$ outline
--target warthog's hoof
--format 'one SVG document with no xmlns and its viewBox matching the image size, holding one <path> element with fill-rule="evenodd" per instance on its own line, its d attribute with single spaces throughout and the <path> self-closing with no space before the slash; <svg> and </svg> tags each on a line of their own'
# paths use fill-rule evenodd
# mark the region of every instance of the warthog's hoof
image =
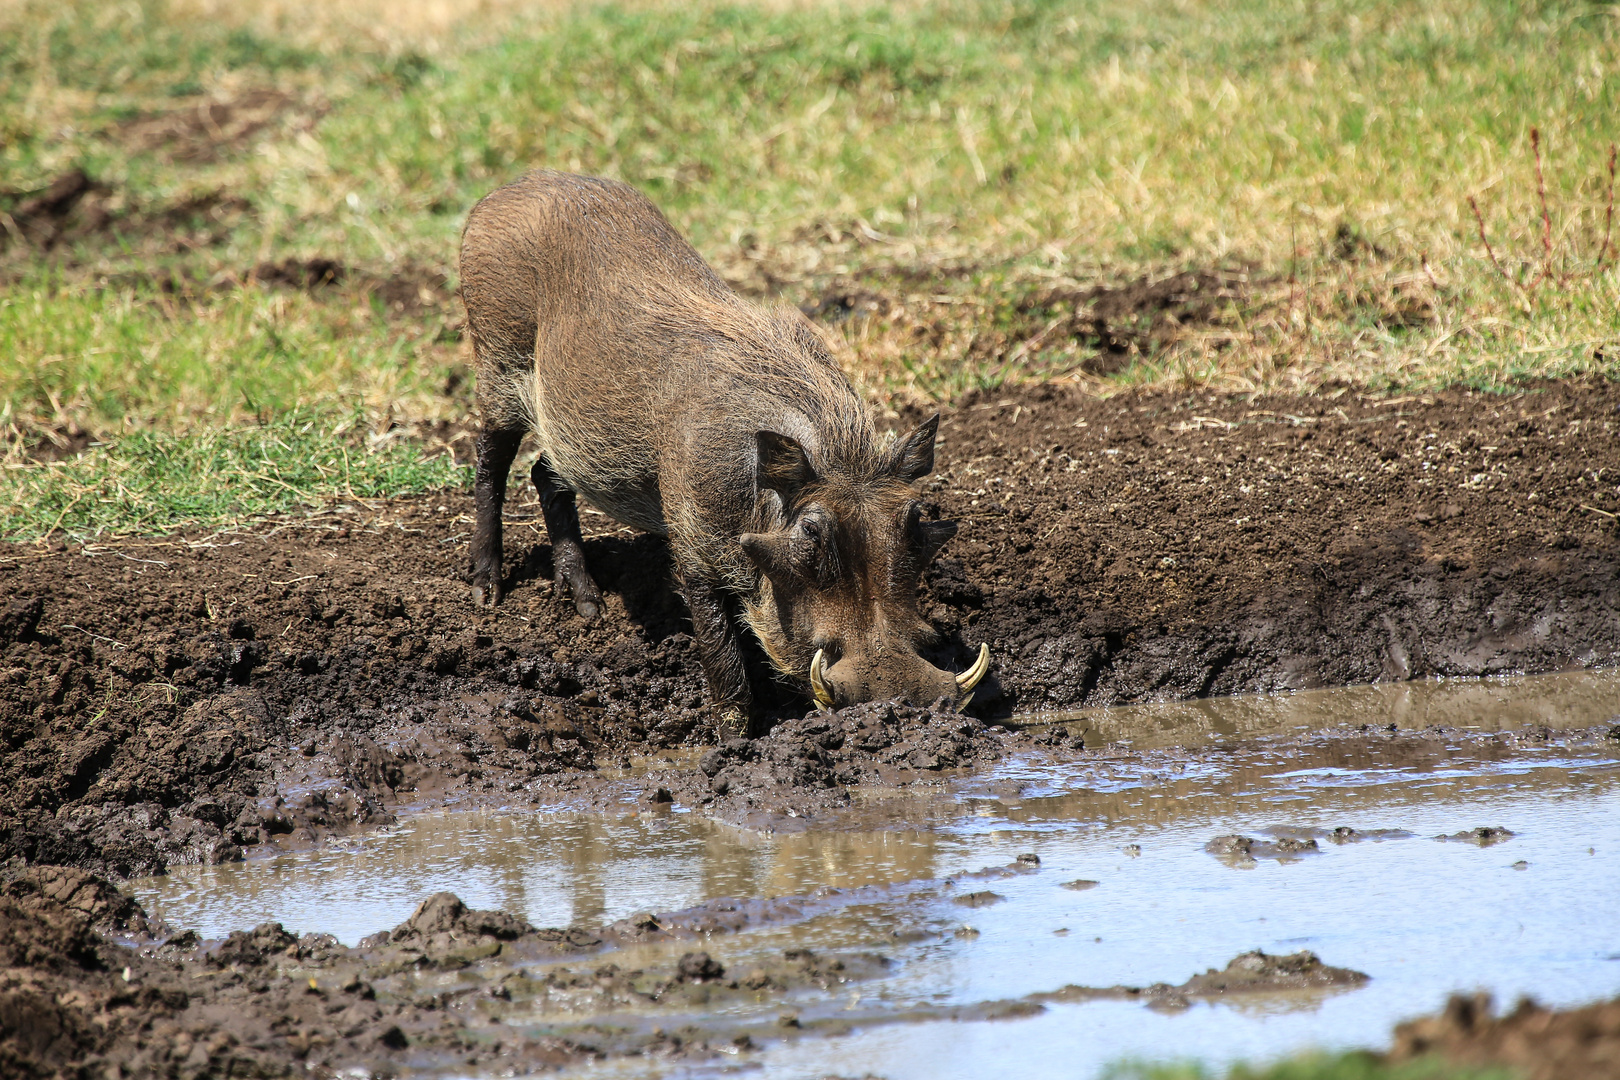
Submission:
<svg viewBox="0 0 1620 1080">
<path fill-rule="evenodd" d="M 748 737 L 748 721 L 746 713 L 738 706 L 725 706 L 718 710 L 715 726 L 718 742 L 723 743 L 730 739 Z"/>
<path fill-rule="evenodd" d="M 601 614 L 603 603 L 599 588 L 588 573 L 581 569 L 571 574 L 560 572 L 554 581 L 554 592 L 558 598 L 571 593 L 576 612 L 587 624 L 594 623 Z"/>
<path fill-rule="evenodd" d="M 487 583 L 473 583 L 471 590 L 471 598 L 474 605 L 482 607 L 495 607 L 501 602 L 504 592 L 499 582 Z"/>
</svg>

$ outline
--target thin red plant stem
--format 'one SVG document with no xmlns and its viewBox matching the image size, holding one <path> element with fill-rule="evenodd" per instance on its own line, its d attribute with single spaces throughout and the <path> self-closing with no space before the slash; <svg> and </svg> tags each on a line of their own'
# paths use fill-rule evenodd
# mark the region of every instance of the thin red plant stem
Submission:
<svg viewBox="0 0 1620 1080">
<path fill-rule="evenodd" d="M 1478 234 L 1493 266 L 1506 281 L 1522 289 L 1504 269 L 1499 262 L 1486 236 L 1481 213 L 1474 197 L 1469 195 L 1468 202 L 1475 217 Z"/>
<path fill-rule="evenodd" d="M 1605 229 L 1604 238 L 1599 251 L 1595 269 L 1601 269 L 1609 250 L 1614 206 L 1617 154 L 1615 144 L 1611 143 L 1608 165 L 1609 179 L 1605 220 Z"/>
<path fill-rule="evenodd" d="M 1550 216 L 1548 211 L 1543 170 L 1539 129 L 1532 126 L 1531 137 L 1538 187 L 1538 196 L 1543 222 L 1543 236 L 1544 262 L 1541 272 L 1525 288 L 1527 292 L 1533 290 L 1551 274 L 1553 257 Z"/>
</svg>

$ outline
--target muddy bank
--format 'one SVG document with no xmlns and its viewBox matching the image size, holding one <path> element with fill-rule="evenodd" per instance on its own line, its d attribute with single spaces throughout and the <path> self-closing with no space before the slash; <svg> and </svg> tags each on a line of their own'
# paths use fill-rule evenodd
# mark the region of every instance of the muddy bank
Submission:
<svg viewBox="0 0 1620 1080">
<path fill-rule="evenodd" d="M 732 964 L 727 943 L 734 932 L 816 918 L 833 908 L 895 897 L 984 896 L 983 883 L 1040 871 L 1024 861 L 957 878 L 760 901 L 714 901 L 680 912 L 639 915 L 599 929 L 539 929 L 506 912 L 471 910 L 449 892 L 427 897 L 404 923 L 346 948 L 325 934 L 296 935 L 275 922 L 208 942 L 148 920 L 137 904 L 105 881 L 83 871 L 52 868 L 25 870 L 0 886 L 0 959 L 7 968 L 0 994 L 0 1066 L 16 1078 L 91 1075 L 106 1064 L 127 1077 L 277 1076 L 466 1071 L 526 1074 L 618 1056 L 671 1060 L 742 1060 L 778 1041 L 849 1033 L 881 1025 L 1024 1018 L 1054 1006 L 1113 1000 L 1173 1013 L 1199 1002 L 1339 992 L 1367 984 L 1367 975 L 1326 964 L 1310 951 L 1278 956 L 1254 950 L 1176 985 L 1090 987 L 1076 984 L 1010 999 L 946 1005 L 885 1005 L 881 994 L 858 1006 L 841 989 L 890 975 L 896 961 L 879 950 L 818 952 L 798 947 Z M 1613 1077 L 1620 1047 L 1620 1012 L 1613 1001 L 1560 1013 L 1524 1001 L 1508 1016 L 1493 1017 L 1488 998 L 1455 998 L 1441 1015 L 1400 1024 L 1388 1060 L 1436 1057 L 1474 1065 L 1508 1065 L 1537 1080 Z"/>
<path fill-rule="evenodd" d="M 759 673 L 762 727 L 793 720 L 774 741 L 718 748 L 670 774 L 665 796 L 743 820 L 756 811 L 796 815 L 838 805 L 850 784 L 913 782 L 996 757 L 1013 737 L 994 725 L 1014 712 L 1371 681 L 1605 665 L 1620 661 L 1619 387 L 1559 384 L 1507 399 L 1455 391 L 1429 397 L 1255 399 L 1131 395 L 1102 402 L 1053 386 L 966 400 L 947 413 L 932 499 L 963 528 L 927 577 L 925 611 L 943 635 L 935 660 L 961 667 L 988 641 L 997 662 L 968 719 L 916 710 L 853 711 L 833 720 L 806 715 L 807 701 Z M 587 553 L 607 600 L 606 616 L 588 628 L 551 596 L 549 547 L 527 486 L 508 516 L 510 599 L 493 613 L 473 608 L 462 581 L 471 501 L 461 492 L 330 511 L 235 532 L 101 543 L 10 546 L 0 556 L 0 857 L 89 867 L 118 877 L 157 872 L 167 864 L 232 860 L 264 843 L 295 844 L 388 821 L 400 807 L 606 797 L 628 757 L 713 743 L 697 656 L 661 542 L 586 513 Z M 1038 738 L 1077 753 L 1072 736 L 1054 728 Z"/>
<path fill-rule="evenodd" d="M 505 912 L 470 910 L 449 892 L 428 897 L 403 924 L 347 948 L 324 934 L 295 935 L 273 922 L 208 943 L 150 921 L 133 901 L 93 874 L 58 868 L 23 871 L 0 888 L 0 954 L 8 969 L 0 997 L 0 1061 L 9 1077 L 92 1075 L 105 1062 L 129 1077 L 330 1075 L 355 1068 L 375 1075 L 467 1069 L 527 1073 L 617 1055 L 702 1059 L 749 1052 L 776 1040 L 840 1033 L 885 1024 L 1032 1016 L 1054 1003 L 1137 1000 L 1157 1009 L 1185 1008 L 1192 1001 L 1361 985 L 1367 976 L 1326 965 L 1308 951 L 1281 957 L 1252 952 L 1176 986 L 1066 987 L 1010 1000 L 951 1006 L 890 1007 L 878 1000 L 857 1009 L 824 992 L 890 974 L 892 958 L 873 951 L 821 953 L 802 948 L 728 965 L 726 937 L 743 929 L 803 921 L 830 909 L 895 895 L 929 896 L 1038 869 L 1025 861 L 946 881 L 919 881 L 849 894 L 836 890 L 769 901 L 716 901 L 680 912 L 639 915 L 599 929 L 539 929 Z M 676 948 L 618 956 L 625 947 L 673 941 Z M 781 1015 L 762 1022 L 757 1006 L 781 1000 Z M 755 1005 L 752 1016 L 726 1005 Z"/>
<path fill-rule="evenodd" d="M 1620 1075 L 1620 999 L 1569 1010 L 1553 1010 L 1523 999 L 1508 1014 L 1497 1016 L 1489 995 L 1455 996 L 1440 1014 L 1398 1025 L 1389 1058 L 1397 1062 L 1426 1057 L 1442 1057 L 1456 1064 L 1505 1067 L 1530 1080 L 1612 1080 Z"/>
</svg>

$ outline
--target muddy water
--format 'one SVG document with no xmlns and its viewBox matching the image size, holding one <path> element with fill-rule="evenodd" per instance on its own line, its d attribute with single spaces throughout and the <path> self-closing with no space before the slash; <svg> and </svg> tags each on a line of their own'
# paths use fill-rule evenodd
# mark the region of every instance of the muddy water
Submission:
<svg viewBox="0 0 1620 1080">
<path fill-rule="evenodd" d="M 1202 746 L 1225 739 L 1297 734 L 1364 724 L 1414 730 L 1443 725 L 1467 730 L 1504 731 L 1540 726 L 1556 730 L 1586 727 L 1605 721 L 1620 712 L 1620 670 L 1582 671 L 1551 675 L 1396 682 L 1313 691 L 1203 699 L 1125 707 L 1075 710 L 1019 719 L 1030 726 L 1057 726 L 1084 734 L 1087 746 L 1118 742 L 1144 748 Z"/>
<path fill-rule="evenodd" d="M 915 820 L 939 823 L 928 831 L 748 833 L 678 810 L 624 817 L 475 813 L 423 815 L 349 846 L 220 867 L 182 869 L 137 889 L 148 909 L 213 937 L 272 918 L 296 930 L 327 930 L 346 942 L 401 922 L 423 895 L 446 888 L 473 906 L 518 912 L 537 925 L 600 925 L 641 911 L 668 911 L 717 897 L 812 896 L 769 925 L 700 944 L 734 973 L 787 948 L 877 952 L 891 961 L 882 977 L 705 1015 L 633 1010 L 593 1017 L 553 1003 L 503 1018 L 507 1026 L 563 1034 L 593 1023 L 645 1029 L 694 1025 L 749 1033 L 757 1049 L 701 1063 L 615 1059 L 588 1070 L 611 1075 L 708 1075 L 762 1066 L 766 1076 L 974 1077 L 1001 1074 L 1087 1076 L 1122 1058 L 1269 1058 L 1305 1047 L 1381 1046 L 1396 1020 L 1435 1009 L 1450 991 L 1480 988 L 1565 1006 L 1620 993 L 1620 767 L 1614 742 L 1519 739 L 1510 753 L 1480 741 L 1435 739 L 1429 748 L 1349 739 L 1262 742 L 1243 749 L 1098 760 L 1019 757 L 931 796 L 889 794 L 884 802 L 915 801 Z M 1531 679 L 1352 690 L 1090 713 L 1066 721 L 1151 746 L 1346 724 L 1499 728 L 1588 726 L 1620 711 L 1620 680 L 1612 672 Z M 983 1005 L 1065 987 L 1173 984 L 1253 948 L 1281 954 L 1304 949 L 1372 977 L 1361 989 L 1274 994 L 1157 1011 L 1130 1000 L 1048 1005 L 1036 1016 L 991 1021 Z M 659 963 L 695 945 L 636 946 L 604 957 L 626 968 Z M 1039 869 L 975 880 L 966 875 L 1034 852 Z M 1485 826 L 1512 830 L 1494 843 L 1435 839 Z M 1213 853 L 1209 841 L 1236 833 L 1254 843 Z M 1282 852 L 1278 839 L 1315 839 L 1317 851 Z"/>
</svg>

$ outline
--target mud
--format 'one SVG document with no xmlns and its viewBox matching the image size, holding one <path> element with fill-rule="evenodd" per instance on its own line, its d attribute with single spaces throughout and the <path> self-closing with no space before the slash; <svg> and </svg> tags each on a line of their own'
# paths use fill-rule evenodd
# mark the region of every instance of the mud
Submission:
<svg viewBox="0 0 1620 1080">
<path fill-rule="evenodd" d="M 1620 1075 L 1620 999 L 1569 1010 L 1552 1010 L 1528 1000 L 1521 1000 L 1509 1014 L 1496 1016 L 1489 995 L 1455 995 L 1439 1015 L 1408 1022 L 1396 1028 L 1394 1046 L 1388 1057 L 1397 1062 L 1438 1055 L 1456 1064 L 1505 1067 L 1528 1080 L 1612 1080 Z"/>
<path fill-rule="evenodd" d="M 106 1065 L 129 1077 L 333 1075 L 355 1069 L 371 1076 L 410 1071 L 529 1072 L 624 1055 L 702 1060 L 756 1048 L 761 1041 L 941 1019 L 1004 1019 L 1038 1014 L 1049 1004 L 1110 1000 L 1140 1001 L 1160 1009 L 1185 1008 L 1193 1000 L 1363 984 L 1366 975 L 1325 965 L 1308 951 L 1276 958 L 1254 951 L 1176 986 L 1094 988 L 1072 985 L 1001 1002 L 895 1009 L 880 1004 L 834 1016 L 802 1015 L 803 995 L 769 1028 L 748 1017 L 725 1019 L 731 1003 L 761 1004 L 806 990 L 825 992 L 888 974 L 892 960 L 870 950 L 824 954 L 797 947 L 732 969 L 712 953 L 722 936 L 748 925 L 811 918 L 819 897 L 786 897 L 739 924 L 704 917 L 699 909 L 622 921 L 596 931 L 538 929 L 507 913 L 470 910 L 449 892 L 424 899 L 404 923 L 346 948 L 326 934 L 294 935 L 275 922 L 210 943 L 149 921 L 139 906 L 105 881 L 82 871 L 48 868 L 22 871 L 0 889 L 0 957 L 8 967 L 0 998 L 0 1061 L 9 1077 L 96 1075 Z M 698 936 L 710 943 L 702 950 L 633 953 L 634 968 L 613 961 L 617 951 L 633 944 Z M 1029 865 L 1016 864 L 966 878 L 1028 873 Z M 641 1022 L 586 1022 L 639 1009 Z M 937 889 L 950 883 L 912 882 L 899 892 Z M 721 902 L 704 906 L 722 916 L 745 905 Z M 699 1012 L 706 1019 L 668 1030 L 667 1026 Z M 856 903 L 834 890 L 819 899 Z"/>
<path fill-rule="evenodd" d="M 1620 659 L 1620 556 L 1616 544 L 1620 387 L 1564 384 L 1505 399 L 1453 392 L 1428 398 L 1255 400 L 1126 396 L 1102 402 L 1051 386 L 961 404 L 947 415 L 932 498 L 963 530 L 928 576 L 924 609 L 943 635 L 936 659 L 962 668 L 983 640 L 997 659 L 969 717 L 879 705 L 823 717 L 781 684 L 755 679 L 773 738 L 718 747 L 659 780 L 674 802 L 736 820 L 786 822 L 842 806 L 850 786 L 925 784 L 1031 739 L 1060 752 L 1083 753 L 1084 735 L 1059 728 L 1020 734 L 1001 726 L 1015 712 L 1375 681 L 1600 665 Z M 471 503 L 460 491 L 375 505 L 339 504 L 319 513 L 219 534 L 9 547 L 0 556 L 0 739 L 0 857 L 85 867 L 118 877 L 158 872 L 168 864 L 230 860 L 264 844 L 302 844 L 388 822 L 400 808 L 485 802 L 606 804 L 618 800 L 629 760 L 713 741 L 697 656 L 661 543 L 587 511 L 587 554 L 608 601 L 606 616 L 589 628 L 551 596 L 550 549 L 528 490 L 508 514 L 510 599 L 494 613 L 473 609 L 461 580 Z"/>
</svg>

